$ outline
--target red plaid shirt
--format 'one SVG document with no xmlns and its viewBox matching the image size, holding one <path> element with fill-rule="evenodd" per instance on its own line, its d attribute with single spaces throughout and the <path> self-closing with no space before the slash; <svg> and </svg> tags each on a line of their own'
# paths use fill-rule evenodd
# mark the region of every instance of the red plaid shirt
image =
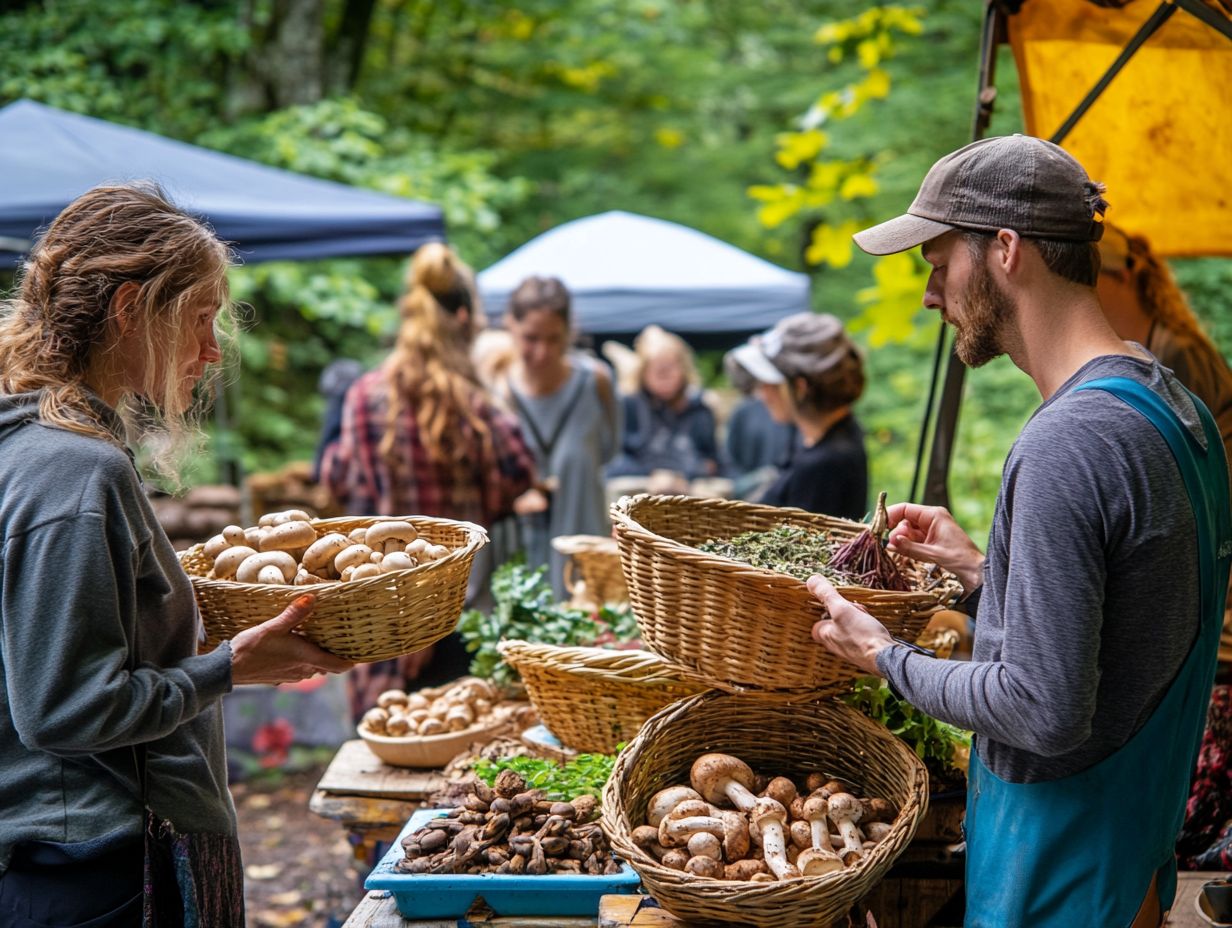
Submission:
<svg viewBox="0 0 1232 928">
<path fill-rule="evenodd" d="M 534 460 L 523 439 L 517 419 L 501 411 L 476 392 L 475 411 L 489 427 L 492 446 L 485 448 L 478 435 L 459 429 L 454 436 L 470 443 L 466 455 L 456 462 L 431 458 L 421 439 L 414 402 L 407 404 L 395 425 L 393 467 L 378 451 L 387 426 L 389 386 L 381 369 L 362 375 L 349 389 L 344 401 L 340 438 L 324 451 L 320 478 L 349 513 L 357 515 L 395 515 L 416 514 L 469 521 L 488 527 L 511 512 L 513 501 L 530 487 L 534 479 Z"/>
</svg>

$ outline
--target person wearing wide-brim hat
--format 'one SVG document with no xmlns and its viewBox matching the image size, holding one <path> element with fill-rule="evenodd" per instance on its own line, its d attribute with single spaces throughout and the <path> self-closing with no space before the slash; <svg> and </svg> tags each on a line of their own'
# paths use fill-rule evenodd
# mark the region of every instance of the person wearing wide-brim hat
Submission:
<svg viewBox="0 0 1232 928">
<path fill-rule="evenodd" d="M 776 422 L 795 424 L 801 441 L 779 476 L 758 500 L 768 505 L 797 507 L 813 512 L 859 520 L 867 512 L 868 470 L 863 434 L 851 407 L 863 392 L 865 381 L 861 354 L 835 315 L 804 312 L 786 317 L 769 330 L 731 352 L 731 357 L 758 382 L 758 394 Z"/>
<path fill-rule="evenodd" d="M 896 643 L 882 625 L 817 576 L 808 585 L 830 613 L 812 629 L 816 641 L 866 670 L 880 674 L 910 702 L 930 715 L 973 731 L 966 819 L 966 926 L 1158 926 L 1177 890 L 1175 848 L 1214 673 L 1232 548 L 1232 522 L 1224 451 L 1211 413 L 1142 347 L 1121 340 L 1106 321 L 1095 292 L 1104 191 L 1065 150 L 1037 138 L 1015 136 L 982 140 L 944 157 L 930 170 L 907 214 L 855 235 L 860 248 L 877 255 L 921 246 L 932 269 L 923 301 L 955 329 L 957 356 L 973 367 L 1004 353 L 1034 381 L 1044 401 L 1020 433 L 1005 466 L 985 557 L 945 509 L 901 503 L 890 508 L 890 549 L 952 570 L 978 605 L 971 662 L 940 661 Z"/>
</svg>

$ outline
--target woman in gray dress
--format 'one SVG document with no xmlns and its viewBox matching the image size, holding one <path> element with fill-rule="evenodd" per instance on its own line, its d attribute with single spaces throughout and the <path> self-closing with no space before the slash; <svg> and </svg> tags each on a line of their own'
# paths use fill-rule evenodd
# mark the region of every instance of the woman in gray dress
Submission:
<svg viewBox="0 0 1232 928">
<path fill-rule="evenodd" d="M 506 319 L 517 353 L 506 377 L 506 393 L 520 421 L 523 433 L 534 454 L 541 480 L 519 507 L 528 562 L 533 565 L 549 563 L 552 586 L 558 598 L 564 598 L 563 556 L 551 549 L 551 538 L 571 534 L 608 534 L 610 530 L 603 479 L 604 467 L 620 447 L 620 413 L 608 371 L 601 362 L 570 351 L 571 333 L 570 295 L 561 281 L 555 278 L 529 277 L 512 294 Z"/>
</svg>

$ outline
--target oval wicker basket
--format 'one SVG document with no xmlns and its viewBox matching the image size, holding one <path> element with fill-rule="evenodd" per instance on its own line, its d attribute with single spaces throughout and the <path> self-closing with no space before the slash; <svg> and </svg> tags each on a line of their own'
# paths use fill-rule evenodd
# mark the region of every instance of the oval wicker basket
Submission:
<svg viewBox="0 0 1232 928">
<path fill-rule="evenodd" d="M 928 807 L 928 776 L 924 765 L 899 738 L 855 710 L 831 699 L 781 703 L 751 696 L 711 692 L 673 704 L 647 721 L 638 736 L 619 755 L 603 795 L 603 828 L 615 852 L 630 863 L 648 891 L 667 911 L 689 924 L 729 923 L 769 928 L 822 928 L 845 915 L 854 903 L 872 889 L 911 840 Z M 853 866 L 820 876 L 765 883 L 714 880 L 667 868 L 632 842 L 632 828 L 645 823 L 648 800 L 660 789 L 689 782 L 690 766 L 699 755 L 713 751 L 732 754 L 767 776 L 784 775 L 798 781 L 814 770 L 852 782 L 866 795 L 887 798 L 900 810 L 889 834 Z"/>
<path fill-rule="evenodd" d="M 634 738 L 647 719 L 674 701 L 702 692 L 704 686 L 682 679 L 665 660 L 648 651 L 555 646 L 508 639 L 497 645 L 503 659 L 518 671 L 542 722 L 564 746 L 583 752 L 613 753 L 618 745 Z"/>
<path fill-rule="evenodd" d="M 614 539 L 609 536 L 589 535 L 566 535 L 552 539 L 553 548 L 567 557 L 564 570 L 564 585 L 573 597 L 573 605 L 597 607 L 609 603 L 628 603 L 629 596 L 621 566 L 619 550 Z M 584 586 L 577 590 L 578 578 Z"/>
<path fill-rule="evenodd" d="M 275 617 L 297 597 L 309 591 L 316 596 L 316 607 L 300 628 L 308 639 L 342 658 L 363 662 L 392 658 L 423 649 L 448 635 L 454 628 L 462 610 L 474 554 L 488 541 L 485 529 L 471 523 L 421 516 L 397 517 L 413 523 L 423 538 L 454 549 L 445 557 L 405 571 L 397 571 L 358 581 L 321 583 L 303 587 L 250 584 L 206 578 L 213 565 L 199 544 L 179 553 L 180 560 L 193 585 L 207 634 L 207 649 L 245 629 Z M 319 537 L 330 532 L 346 533 L 382 520 L 378 518 L 338 518 L 311 522 Z"/>
<path fill-rule="evenodd" d="M 698 550 L 694 545 L 751 531 L 768 531 L 785 523 L 847 539 L 866 528 L 863 524 L 787 508 L 763 506 L 743 502 L 675 496 L 624 497 L 612 506 L 611 514 L 633 610 L 647 647 L 713 686 L 730 691 L 761 690 L 839 692 L 862 672 L 811 641 L 811 626 L 827 614 L 801 580 Z M 893 592 L 854 587 L 842 588 L 843 597 L 866 608 L 895 635 L 913 641 L 927 624 L 931 614 L 956 598 L 961 588 L 955 578 L 935 567 L 900 558 L 898 563 L 916 592 Z"/>
</svg>

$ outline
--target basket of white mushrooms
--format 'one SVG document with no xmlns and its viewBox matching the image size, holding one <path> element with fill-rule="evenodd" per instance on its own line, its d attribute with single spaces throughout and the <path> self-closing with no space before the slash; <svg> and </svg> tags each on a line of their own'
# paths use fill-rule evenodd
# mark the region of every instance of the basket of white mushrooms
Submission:
<svg viewBox="0 0 1232 928">
<path fill-rule="evenodd" d="M 228 526 L 222 533 L 179 554 L 181 562 L 191 580 L 205 628 L 208 648 L 278 614 L 296 598 L 307 591 L 316 595 L 315 609 L 300 629 L 308 639 L 340 657 L 363 662 L 391 658 L 421 650 L 451 633 L 461 612 L 474 555 L 487 541 L 486 531 L 473 523 L 421 516 L 316 520 L 298 509 L 266 514 L 255 527 Z"/>
<path fill-rule="evenodd" d="M 788 702 L 712 691 L 674 703 L 651 718 L 619 755 L 603 796 L 603 828 L 614 851 L 632 865 L 646 889 L 664 909 L 687 923 L 729 923 L 769 928 L 823 928 L 841 917 L 878 882 L 911 839 L 927 808 L 928 779 L 925 767 L 912 750 L 882 726 L 832 698 Z"/>
</svg>

